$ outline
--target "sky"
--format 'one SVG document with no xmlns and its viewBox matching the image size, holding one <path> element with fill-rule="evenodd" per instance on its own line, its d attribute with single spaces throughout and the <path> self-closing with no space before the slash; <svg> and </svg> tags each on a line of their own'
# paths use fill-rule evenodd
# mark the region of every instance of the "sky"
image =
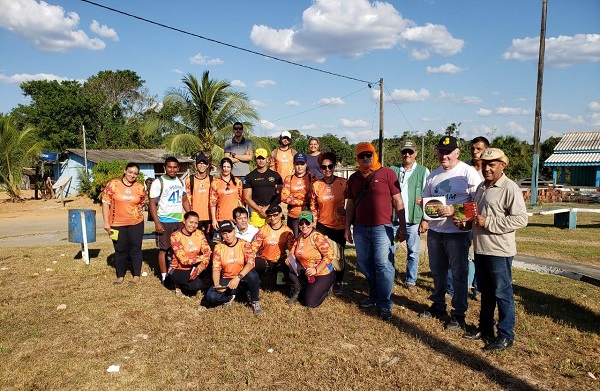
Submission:
<svg viewBox="0 0 600 391">
<path fill-rule="evenodd" d="M 170 89 L 183 87 L 182 78 L 189 73 L 199 78 L 206 69 L 212 78 L 229 81 L 233 88 L 246 93 L 262 119 L 254 125 L 254 135 L 276 136 L 285 129 L 294 129 L 311 136 L 334 134 L 353 143 L 377 139 L 379 131 L 379 80 L 383 79 L 384 137 L 400 136 L 407 131 L 422 134 L 430 130 L 440 134 L 452 123 L 459 124 L 460 138 L 511 136 L 533 143 L 542 0 L 483 1 L 479 0 L 418 0 L 373 2 L 365 0 L 241 0 L 199 1 L 95 0 L 99 4 L 189 33 L 176 31 L 82 1 L 72 0 L 0 0 L 0 112 L 7 113 L 20 104 L 30 104 L 18 85 L 27 80 L 84 80 L 104 70 L 134 70 L 145 82 L 147 89 L 161 101 Z M 542 140 L 573 131 L 600 131 L 600 0 L 548 0 L 542 104 Z M 263 54 L 302 65 L 298 66 L 248 52 Z"/>
</svg>

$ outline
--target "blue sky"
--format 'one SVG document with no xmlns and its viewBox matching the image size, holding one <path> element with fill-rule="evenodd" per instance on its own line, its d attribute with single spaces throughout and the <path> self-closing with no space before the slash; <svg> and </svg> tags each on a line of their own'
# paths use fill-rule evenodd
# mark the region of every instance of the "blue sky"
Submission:
<svg viewBox="0 0 600 391">
<path fill-rule="evenodd" d="M 512 135 L 532 143 L 537 76 L 537 66 L 542 0 L 467 1 L 429 0 L 374 2 L 363 0 L 299 0 L 141 1 L 96 0 L 97 3 L 212 39 L 361 80 L 351 80 L 293 66 L 153 25 L 77 0 L 0 0 L 0 97 L 0 112 L 7 112 L 18 105 L 30 103 L 23 97 L 18 83 L 33 79 L 84 80 L 102 70 L 131 69 L 139 74 L 152 94 L 161 101 L 168 89 L 182 87 L 181 78 L 188 73 L 198 76 L 208 69 L 212 78 L 228 80 L 235 88 L 248 93 L 262 120 L 254 126 L 254 134 L 273 136 L 288 128 L 316 136 L 331 133 L 355 142 L 377 138 L 379 125 L 378 80 L 384 78 L 384 126 L 386 138 L 406 132 L 442 132 L 451 123 L 461 123 L 460 137 Z M 598 131 L 600 127 L 600 0 L 548 0 L 542 127 L 542 140 L 571 131 Z"/>
</svg>

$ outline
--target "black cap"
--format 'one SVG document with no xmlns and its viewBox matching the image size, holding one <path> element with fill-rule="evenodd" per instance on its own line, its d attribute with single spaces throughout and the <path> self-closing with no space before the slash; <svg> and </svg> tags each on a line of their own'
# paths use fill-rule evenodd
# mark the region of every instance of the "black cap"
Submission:
<svg viewBox="0 0 600 391">
<path fill-rule="evenodd" d="M 224 221 L 219 222 L 219 231 L 222 232 L 230 232 L 234 230 L 235 228 L 232 222 L 228 220 L 224 220 Z"/>
<path fill-rule="evenodd" d="M 204 162 L 207 164 L 209 164 L 209 160 L 203 153 L 199 153 L 196 157 L 195 159 L 196 165 L 200 163 L 200 162 Z"/>
<path fill-rule="evenodd" d="M 451 151 L 459 147 L 456 138 L 452 136 L 443 136 L 439 141 L 436 147 L 438 149 L 442 150 Z"/>
<path fill-rule="evenodd" d="M 266 212 L 267 215 L 272 215 L 277 214 L 282 212 L 282 207 L 281 209 L 280 205 L 270 205 Z"/>
</svg>

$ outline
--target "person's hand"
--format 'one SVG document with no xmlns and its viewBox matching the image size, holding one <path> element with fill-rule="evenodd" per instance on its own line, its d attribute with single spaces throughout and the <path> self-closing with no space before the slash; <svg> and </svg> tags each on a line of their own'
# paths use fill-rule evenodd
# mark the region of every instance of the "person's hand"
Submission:
<svg viewBox="0 0 600 391">
<path fill-rule="evenodd" d="M 104 224 L 103 229 L 109 234 L 107 235 L 111 235 L 111 228 L 110 224 Z"/>
<path fill-rule="evenodd" d="M 264 206 L 260 206 L 258 210 L 257 211 L 259 214 L 261 218 L 266 218 L 266 212 L 269 207 L 268 205 Z"/>
<path fill-rule="evenodd" d="M 397 242 L 402 242 L 406 240 L 407 238 L 406 226 L 405 223 L 402 227 L 402 224 L 397 230 L 395 238 Z"/>
<path fill-rule="evenodd" d="M 155 223 L 155 230 L 157 234 L 163 234 L 165 231 L 163 224 L 157 221 Z"/>
<path fill-rule="evenodd" d="M 419 233 L 426 233 L 428 230 L 428 221 L 424 220 L 422 220 L 420 224 L 418 229 Z"/>
<path fill-rule="evenodd" d="M 213 219 L 212 224 L 213 229 L 217 232 L 219 231 L 219 227 L 218 223 L 216 219 Z"/>
<path fill-rule="evenodd" d="M 439 216 L 444 217 L 450 217 L 454 215 L 454 208 L 452 205 L 448 205 L 446 206 L 442 206 L 437 208 L 437 212 Z"/>
<path fill-rule="evenodd" d="M 452 220 L 453 224 L 458 228 L 461 229 L 465 227 L 465 223 L 460 219 L 457 217 L 453 215 Z"/>
<path fill-rule="evenodd" d="M 317 273 L 317 271 L 316 267 L 308 267 L 310 268 L 306 268 L 305 271 L 306 276 L 315 276 Z"/>
<path fill-rule="evenodd" d="M 345 233 L 345 238 L 348 243 L 353 243 L 353 238 L 351 230 L 348 228 L 346 228 Z"/>
<path fill-rule="evenodd" d="M 239 284 L 240 280 L 241 279 L 237 276 L 230 280 L 227 286 L 229 288 L 232 290 L 238 289 L 237 288 Z"/>
<path fill-rule="evenodd" d="M 486 217 L 485 215 L 478 215 L 473 218 L 473 224 L 478 227 L 485 227 Z"/>
</svg>

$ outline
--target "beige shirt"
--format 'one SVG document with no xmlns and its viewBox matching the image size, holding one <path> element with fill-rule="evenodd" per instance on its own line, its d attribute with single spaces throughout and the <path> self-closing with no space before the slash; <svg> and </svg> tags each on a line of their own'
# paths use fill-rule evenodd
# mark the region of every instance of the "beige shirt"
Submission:
<svg viewBox="0 0 600 391">
<path fill-rule="evenodd" d="M 510 257 L 516 255 L 516 246 L 515 233 L 516 229 L 524 227 L 528 224 L 528 217 L 526 207 L 521 190 L 513 181 L 502 175 L 493 186 L 486 188 L 483 181 L 477 188 L 474 198 L 477 202 L 479 215 L 486 215 L 485 227 L 473 227 L 473 236 L 474 250 L 476 254 Z"/>
</svg>

